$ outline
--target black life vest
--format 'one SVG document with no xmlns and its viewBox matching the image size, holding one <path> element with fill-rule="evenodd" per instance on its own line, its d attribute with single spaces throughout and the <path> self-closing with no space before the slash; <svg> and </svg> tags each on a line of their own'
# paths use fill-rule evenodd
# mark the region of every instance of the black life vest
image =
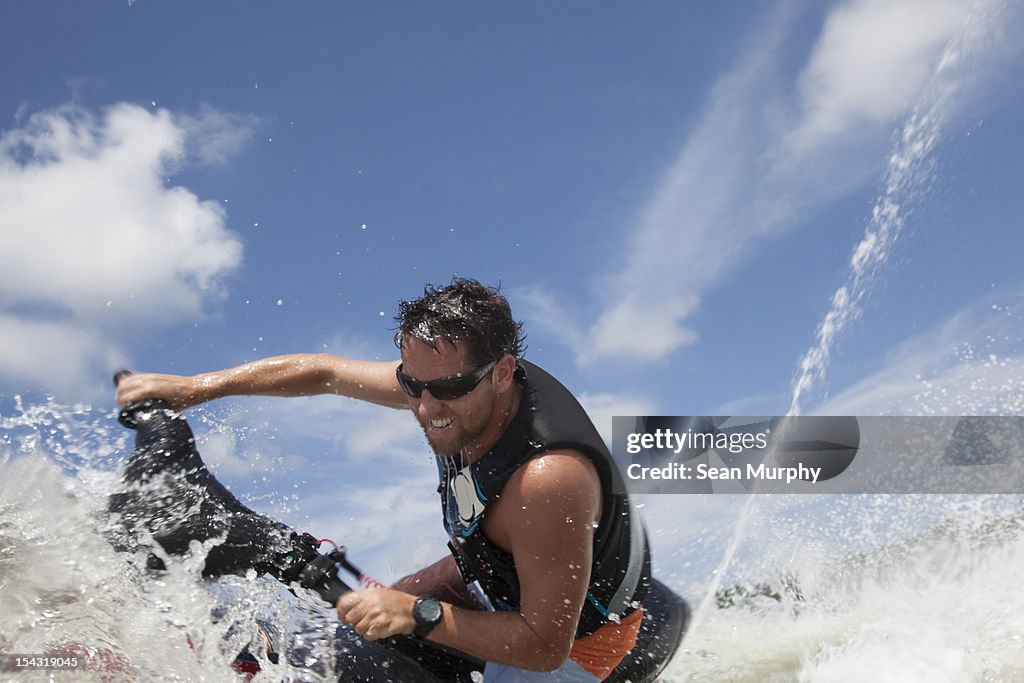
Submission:
<svg viewBox="0 0 1024 683">
<path fill-rule="evenodd" d="M 519 408 L 502 437 L 489 452 L 463 469 L 450 456 L 437 456 L 445 530 L 451 539 L 449 544 L 467 586 L 477 582 L 494 609 L 514 611 L 520 609 L 520 588 L 513 557 L 488 540 L 479 527 L 490 503 L 497 499 L 513 472 L 539 453 L 562 449 L 577 450 L 591 459 L 599 475 L 602 489 L 602 514 L 595 533 L 590 581 L 575 638 L 591 634 L 604 624 L 633 612 L 646 595 L 651 581 L 651 563 L 646 535 L 639 517 L 624 491 L 620 472 L 588 415 L 568 390 L 540 367 L 519 359 L 514 377 L 524 390 Z"/>
</svg>

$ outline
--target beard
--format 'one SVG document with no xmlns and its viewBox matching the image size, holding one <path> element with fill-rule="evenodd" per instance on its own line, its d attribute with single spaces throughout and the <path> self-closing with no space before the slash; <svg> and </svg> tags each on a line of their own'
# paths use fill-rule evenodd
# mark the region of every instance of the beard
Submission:
<svg viewBox="0 0 1024 683">
<path fill-rule="evenodd" d="M 448 457 L 457 455 L 467 447 L 479 441 L 487 426 L 493 412 L 496 400 L 493 395 L 487 395 L 486 399 L 482 397 L 462 411 L 454 412 L 455 421 L 450 431 L 434 435 L 430 430 L 429 421 L 420 423 L 432 451 L 439 456 Z"/>
</svg>

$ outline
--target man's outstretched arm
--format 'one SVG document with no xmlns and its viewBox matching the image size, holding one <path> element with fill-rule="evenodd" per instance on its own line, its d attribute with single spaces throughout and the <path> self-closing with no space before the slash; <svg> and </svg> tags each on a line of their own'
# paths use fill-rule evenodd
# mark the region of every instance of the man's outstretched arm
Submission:
<svg viewBox="0 0 1024 683">
<path fill-rule="evenodd" d="M 224 370 L 191 376 L 143 373 L 125 376 L 118 385 L 117 402 L 124 405 L 152 398 L 163 398 L 177 411 L 218 398 L 235 395 L 298 396 L 337 394 L 396 408 L 405 408 L 409 406 L 397 382 L 395 371 L 398 361 L 380 362 L 349 359 L 327 354 L 296 354 L 267 358 Z"/>
</svg>

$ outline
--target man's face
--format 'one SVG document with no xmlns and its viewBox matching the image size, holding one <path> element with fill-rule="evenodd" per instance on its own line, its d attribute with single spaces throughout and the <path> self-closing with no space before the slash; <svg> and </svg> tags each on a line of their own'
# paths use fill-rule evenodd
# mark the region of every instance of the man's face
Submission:
<svg viewBox="0 0 1024 683">
<path fill-rule="evenodd" d="M 456 454 L 480 439 L 492 416 L 495 405 L 495 392 L 489 377 L 485 377 L 471 392 L 456 399 L 444 401 L 437 399 L 426 389 L 419 398 L 407 396 L 409 404 L 424 431 L 428 441 L 436 454 L 445 456 Z M 419 381 L 429 381 L 462 373 L 468 374 L 477 369 L 465 357 L 464 351 L 445 340 L 439 340 L 435 349 L 415 338 L 409 338 L 402 343 L 401 353 L 404 374 Z"/>
</svg>

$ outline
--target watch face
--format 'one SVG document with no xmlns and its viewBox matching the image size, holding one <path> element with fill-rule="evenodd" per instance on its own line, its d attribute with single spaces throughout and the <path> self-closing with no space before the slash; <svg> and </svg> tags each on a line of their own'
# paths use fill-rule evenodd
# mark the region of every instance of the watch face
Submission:
<svg viewBox="0 0 1024 683">
<path fill-rule="evenodd" d="M 438 600 L 431 598 L 422 598 L 415 603 L 414 616 L 418 622 L 429 624 L 436 624 L 441 620 L 442 614 L 442 606 Z"/>
</svg>

